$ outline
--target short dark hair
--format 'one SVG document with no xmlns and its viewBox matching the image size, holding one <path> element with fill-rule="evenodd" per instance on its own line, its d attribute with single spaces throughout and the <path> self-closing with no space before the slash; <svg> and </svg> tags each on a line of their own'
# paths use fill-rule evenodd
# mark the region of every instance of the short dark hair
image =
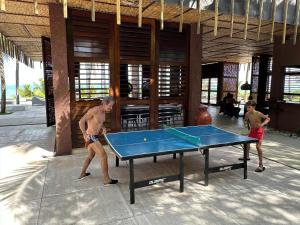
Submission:
<svg viewBox="0 0 300 225">
<path fill-rule="evenodd" d="M 246 105 L 247 107 L 250 106 L 254 107 L 258 104 L 253 100 L 251 100 L 247 102 Z"/>
<path fill-rule="evenodd" d="M 111 96 L 106 96 L 102 98 L 101 101 L 102 104 L 108 104 L 112 102 L 113 104 L 115 102 L 113 97 Z"/>
</svg>

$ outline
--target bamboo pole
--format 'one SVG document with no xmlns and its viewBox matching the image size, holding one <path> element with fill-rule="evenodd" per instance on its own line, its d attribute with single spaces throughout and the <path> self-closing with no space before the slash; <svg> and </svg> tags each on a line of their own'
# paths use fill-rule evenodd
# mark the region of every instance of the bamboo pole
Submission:
<svg viewBox="0 0 300 225">
<path fill-rule="evenodd" d="M 260 35 L 261 27 L 263 12 L 263 0 L 260 0 L 259 11 L 259 17 L 258 26 L 257 37 L 257 41 L 261 40 L 260 39 Z"/>
<path fill-rule="evenodd" d="M 296 45 L 297 39 L 298 25 L 299 21 L 300 5 L 300 0 L 297 0 L 296 7 L 295 15 L 296 13 L 295 20 L 294 32 L 293 41 L 293 45 Z"/>
<path fill-rule="evenodd" d="M 161 8 L 160 23 L 160 29 L 163 30 L 164 28 L 164 0 L 161 0 Z"/>
<path fill-rule="evenodd" d="M 180 21 L 179 32 L 182 32 L 183 24 L 183 1 L 185 0 L 181 0 L 181 10 Z"/>
<path fill-rule="evenodd" d="M 68 3 L 68 1 L 67 0 L 63 0 L 63 6 L 64 14 L 64 18 L 67 18 L 68 16 L 68 7 L 67 9 L 68 5 L 67 7 Z"/>
<path fill-rule="evenodd" d="M 219 0 L 215 0 L 215 13 L 214 28 L 214 36 L 217 36 L 218 20 L 218 8 Z"/>
<path fill-rule="evenodd" d="M 92 5 L 91 6 L 91 19 L 94 23 L 95 21 L 95 0 L 91 0 Z"/>
<path fill-rule="evenodd" d="M 0 8 L 2 11 L 6 11 L 6 7 L 5 0 L 1 0 Z"/>
<path fill-rule="evenodd" d="M 39 14 L 38 5 L 38 0 L 34 0 L 34 12 L 37 16 Z"/>
<path fill-rule="evenodd" d="M 285 44 L 286 40 L 286 29 L 287 21 L 288 5 L 289 1 L 287 0 L 285 0 L 284 11 L 284 24 L 283 33 L 282 40 L 282 44 Z"/>
<path fill-rule="evenodd" d="M 230 35 L 231 39 L 233 35 L 234 18 L 234 5 L 235 1 L 233 0 L 231 0 L 231 20 Z"/>
<path fill-rule="evenodd" d="M 139 8 L 138 23 L 138 27 L 142 27 L 142 11 L 143 7 L 142 9 L 143 1 L 144 0 L 139 0 Z"/>
<path fill-rule="evenodd" d="M 272 0 L 272 24 L 271 33 L 270 42 L 273 43 L 274 41 L 274 31 L 275 23 L 276 7 L 276 0 Z"/>
<path fill-rule="evenodd" d="M 250 4 L 250 0 L 247 0 L 246 7 L 246 15 L 245 19 L 244 34 L 244 40 L 248 39 L 247 38 L 247 32 L 248 26 L 249 14 Z"/>
<path fill-rule="evenodd" d="M 120 25 L 121 23 L 121 14 L 120 9 L 121 11 L 120 6 L 120 0 L 116 0 L 116 6 L 117 20 L 117 24 Z"/>
<path fill-rule="evenodd" d="M 198 15 L 197 30 L 197 34 L 200 34 L 201 30 L 201 0 L 198 0 Z"/>
</svg>

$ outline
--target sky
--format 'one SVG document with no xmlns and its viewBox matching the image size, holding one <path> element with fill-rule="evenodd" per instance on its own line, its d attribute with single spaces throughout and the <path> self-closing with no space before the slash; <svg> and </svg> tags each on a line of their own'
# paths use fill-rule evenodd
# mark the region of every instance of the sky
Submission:
<svg viewBox="0 0 300 225">
<path fill-rule="evenodd" d="M 42 65 L 38 62 L 34 62 L 34 69 L 31 68 L 22 63 L 19 63 L 19 83 L 21 87 L 25 84 L 33 84 L 33 82 L 37 82 L 40 78 L 43 78 L 43 74 Z M 8 85 L 15 85 L 16 81 L 15 75 L 16 69 L 16 60 L 9 57 L 4 57 L 4 72 L 7 86 Z"/>
</svg>

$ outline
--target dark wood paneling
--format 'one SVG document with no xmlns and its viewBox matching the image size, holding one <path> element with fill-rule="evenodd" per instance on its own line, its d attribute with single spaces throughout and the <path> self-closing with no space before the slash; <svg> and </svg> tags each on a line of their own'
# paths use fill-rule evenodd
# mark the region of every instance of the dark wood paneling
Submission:
<svg viewBox="0 0 300 225">
<path fill-rule="evenodd" d="M 45 87 L 46 107 L 46 111 L 47 127 L 55 125 L 55 108 L 54 103 L 53 82 L 53 70 L 52 66 L 51 47 L 51 43 L 50 39 L 46 37 L 42 37 L 42 46 L 43 60 L 44 80 Z"/>
</svg>

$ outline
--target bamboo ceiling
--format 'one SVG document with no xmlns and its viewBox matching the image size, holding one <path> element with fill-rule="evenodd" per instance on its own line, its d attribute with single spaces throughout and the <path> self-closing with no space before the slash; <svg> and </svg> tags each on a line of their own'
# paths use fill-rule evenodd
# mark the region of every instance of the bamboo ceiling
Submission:
<svg viewBox="0 0 300 225">
<path fill-rule="evenodd" d="M 266 54 L 272 54 L 273 46 L 270 40 L 270 35 L 272 27 L 272 21 L 262 21 L 260 32 L 260 40 L 257 42 L 257 35 L 259 19 L 249 17 L 247 33 L 247 39 L 244 41 L 245 17 L 239 16 L 234 16 L 234 23 L 232 37 L 230 37 L 231 15 L 226 15 L 218 14 L 217 33 L 217 37 L 214 36 L 215 18 L 215 14 L 213 11 L 201 10 L 201 25 L 203 28 L 203 62 L 217 61 L 238 62 L 242 63 L 250 61 L 252 55 L 265 53 Z M 38 0 L 37 10 L 39 14 L 35 14 L 34 4 L 35 0 L 0 0 L 1 2 L 5 2 L 5 11 L 0 11 L 0 32 L 22 49 L 24 53 L 33 59 L 38 61 L 42 59 L 41 36 L 50 37 L 49 18 L 48 3 L 62 2 L 65 0 Z M 161 12 L 161 5 L 159 1 L 153 0 L 143 0 L 142 5 L 143 17 L 152 18 L 160 20 Z M 121 0 L 120 15 L 135 16 L 138 20 L 139 4 L 139 0 Z M 164 5 L 164 21 L 177 22 L 179 27 L 181 9 L 180 5 Z M 95 0 L 95 12 L 111 13 L 115 14 L 117 9 L 116 4 L 117 0 Z M 183 23 L 198 23 L 198 9 L 183 8 Z M 92 0 L 68 0 L 68 7 L 91 10 Z M 274 34 L 282 36 L 285 24 L 275 23 Z M 288 37 L 293 35 L 295 26 L 287 25 L 286 33 Z"/>
</svg>

